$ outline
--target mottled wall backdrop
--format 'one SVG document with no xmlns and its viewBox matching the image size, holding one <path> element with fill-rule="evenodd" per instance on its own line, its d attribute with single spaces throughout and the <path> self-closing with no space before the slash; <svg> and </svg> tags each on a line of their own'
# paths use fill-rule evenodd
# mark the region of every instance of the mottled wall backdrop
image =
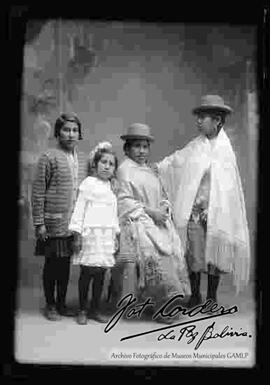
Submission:
<svg viewBox="0 0 270 385">
<path fill-rule="evenodd" d="M 197 134 L 191 110 L 200 100 L 202 93 L 218 93 L 232 106 L 235 112 L 228 122 L 228 132 L 238 156 L 240 170 L 245 193 L 253 256 L 256 232 L 257 143 L 258 139 L 256 85 L 256 28 L 251 26 L 231 26 L 227 25 L 119 22 L 52 20 L 42 22 L 33 20 L 28 24 L 24 54 L 23 90 L 21 109 L 21 130 L 22 134 L 21 153 L 21 241 L 25 244 L 33 241 L 30 200 L 31 182 L 38 157 L 43 150 L 54 145 L 53 124 L 60 111 L 75 111 L 81 119 L 84 130 L 84 140 L 79 143 L 79 150 L 87 153 L 101 140 L 111 140 L 120 159 L 123 157 L 120 136 L 131 122 L 145 122 L 151 126 L 156 140 L 152 148 L 152 160 L 158 160 L 182 147 Z"/>
</svg>

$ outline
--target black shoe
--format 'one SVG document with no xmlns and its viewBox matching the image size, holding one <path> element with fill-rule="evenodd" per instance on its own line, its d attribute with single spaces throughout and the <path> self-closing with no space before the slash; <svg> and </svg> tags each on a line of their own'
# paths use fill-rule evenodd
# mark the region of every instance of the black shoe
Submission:
<svg viewBox="0 0 270 385">
<path fill-rule="evenodd" d="M 187 309 L 188 308 L 192 308 L 198 305 L 202 304 L 202 298 L 200 294 L 198 295 L 191 295 L 190 299 L 189 300 L 186 304 Z"/>
<path fill-rule="evenodd" d="M 60 306 L 56 309 L 58 309 L 58 313 L 62 316 L 69 317 L 73 317 L 75 316 L 75 312 L 65 306 Z"/>
<path fill-rule="evenodd" d="M 226 305 L 225 304 L 221 304 L 221 303 L 217 301 L 217 298 L 212 298 L 208 297 L 207 299 L 206 297 L 206 301 L 210 301 L 211 299 L 211 303 L 208 306 L 209 310 L 205 313 L 208 314 L 212 315 L 215 314 L 219 314 L 216 311 L 218 308 L 219 310 L 222 305 L 225 309 Z M 213 304 L 214 306 L 215 304 L 215 307 L 213 311 L 210 310 Z"/>
<path fill-rule="evenodd" d="M 214 303 L 217 303 L 217 298 L 215 298 L 217 297 L 213 298 L 209 296 L 207 296 L 206 301 L 209 300 L 210 300 Z"/>
<path fill-rule="evenodd" d="M 44 314 L 47 319 L 51 321 L 57 321 L 61 320 L 61 316 L 60 315 L 57 311 L 55 306 L 47 306 L 45 309 Z"/>
<path fill-rule="evenodd" d="M 81 310 L 80 312 L 79 310 L 76 320 L 79 325 L 86 325 L 87 323 L 87 312 L 83 310 Z"/>
</svg>

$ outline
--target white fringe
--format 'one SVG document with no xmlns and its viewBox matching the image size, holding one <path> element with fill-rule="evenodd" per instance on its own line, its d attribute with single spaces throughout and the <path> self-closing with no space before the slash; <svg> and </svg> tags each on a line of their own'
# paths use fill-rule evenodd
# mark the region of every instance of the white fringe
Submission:
<svg viewBox="0 0 270 385">
<path fill-rule="evenodd" d="M 250 278 L 250 252 L 249 245 L 235 240 L 232 244 L 224 235 L 215 235 L 208 232 L 206 238 L 205 258 L 206 264 L 210 263 L 214 265 L 223 272 L 232 273 L 233 275 L 233 283 L 236 289 L 236 295 L 247 286 Z M 187 235 L 187 226 L 185 226 L 177 229 L 181 240 L 184 251 L 186 253 L 188 244 Z"/>
<path fill-rule="evenodd" d="M 205 255 L 206 263 L 211 263 L 216 266 L 222 271 L 234 274 L 233 275 L 233 282 L 236 288 L 237 295 L 249 282 L 250 270 L 250 266 L 249 249 L 248 245 L 235 241 L 234 243 L 230 242 L 222 237 L 222 238 L 208 233 L 207 237 Z"/>
</svg>

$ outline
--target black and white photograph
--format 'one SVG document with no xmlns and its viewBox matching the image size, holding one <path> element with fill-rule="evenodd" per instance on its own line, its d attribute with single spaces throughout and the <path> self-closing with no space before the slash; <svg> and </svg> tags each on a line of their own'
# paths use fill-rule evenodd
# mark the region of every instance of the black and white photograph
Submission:
<svg viewBox="0 0 270 385">
<path fill-rule="evenodd" d="M 14 321 L 14 358 L 20 364 L 127 367 L 253 368 L 256 364 L 257 317 L 260 311 L 256 286 L 260 279 L 257 275 L 257 236 L 259 140 L 258 25 L 249 23 L 179 22 L 155 20 L 95 19 L 81 18 L 28 19 L 26 27 L 23 50 L 23 69 L 21 79 L 20 114 L 18 267 Z"/>
</svg>

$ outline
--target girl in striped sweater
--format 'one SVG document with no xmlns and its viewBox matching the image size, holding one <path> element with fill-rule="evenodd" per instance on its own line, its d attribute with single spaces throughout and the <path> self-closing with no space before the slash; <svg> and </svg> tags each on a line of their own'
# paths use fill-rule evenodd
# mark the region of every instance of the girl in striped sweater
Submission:
<svg viewBox="0 0 270 385">
<path fill-rule="evenodd" d="M 77 189 L 80 177 L 85 176 L 86 162 L 79 155 L 76 150 L 78 140 L 82 139 L 81 130 L 81 124 L 78 118 L 75 114 L 62 114 L 56 121 L 54 134 L 57 140 L 57 144 L 56 148 L 48 150 L 42 154 L 38 162 L 36 173 L 33 183 L 32 195 L 33 221 L 37 240 L 36 255 L 45 255 L 45 261 L 43 271 L 43 287 L 46 301 L 45 316 L 50 320 L 54 321 L 59 320 L 61 315 L 69 315 L 65 303 L 70 271 L 70 258 L 72 253 L 73 241 L 73 236 L 68 227 L 76 199 Z M 57 295 L 55 300 L 55 285 L 57 290 Z"/>
</svg>

